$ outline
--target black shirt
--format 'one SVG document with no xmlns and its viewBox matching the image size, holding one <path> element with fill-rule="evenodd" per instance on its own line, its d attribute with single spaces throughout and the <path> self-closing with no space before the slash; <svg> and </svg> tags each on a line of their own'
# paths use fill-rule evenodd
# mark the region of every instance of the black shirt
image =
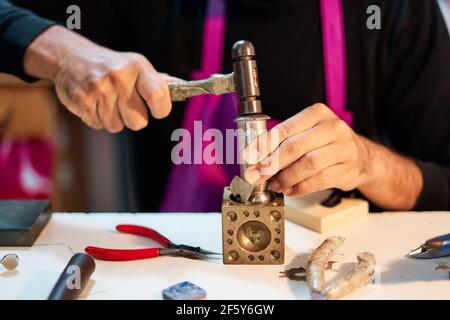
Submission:
<svg viewBox="0 0 450 320">
<path fill-rule="evenodd" d="M 347 106 L 354 114 L 354 130 L 373 140 L 380 142 L 401 153 L 415 159 L 424 176 L 424 186 L 414 210 L 450 210 L 450 38 L 436 1 L 410 0 L 348 0 L 343 1 L 347 52 Z M 316 102 L 325 102 L 324 73 L 319 2 L 315 0 L 237 0 L 228 2 L 226 37 L 223 72 L 231 71 L 230 48 L 235 41 L 246 38 L 256 46 L 264 113 L 281 120 Z M 82 34 L 113 49 L 135 51 L 145 54 L 158 69 L 185 78 L 199 66 L 202 26 L 205 10 L 205 1 L 71 1 L 15 1 L 50 19 L 64 21 L 67 17 L 64 10 L 71 4 L 79 4 L 82 10 Z M 141 211 L 153 211 L 157 209 L 165 188 L 166 179 L 170 169 L 171 131 L 180 126 L 184 110 L 182 106 L 175 106 L 172 116 L 162 121 L 152 121 L 146 130 L 130 135 L 135 147 L 136 181 L 138 198 Z M 5 0 L 0 0 L 0 41 L 1 55 L 0 70 L 23 76 L 21 65 L 26 44 L 49 23 L 19 9 L 17 14 L 26 16 L 43 25 L 16 24 L 7 21 L 15 20 L 5 8 L 10 8 Z M 367 7 L 374 4 L 380 6 L 382 17 L 381 30 L 370 30 L 366 27 Z M 149 148 L 158 150 L 159 156 L 149 152 Z M 159 188 L 152 187 L 152 197 L 148 197 L 150 184 Z"/>
</svg>

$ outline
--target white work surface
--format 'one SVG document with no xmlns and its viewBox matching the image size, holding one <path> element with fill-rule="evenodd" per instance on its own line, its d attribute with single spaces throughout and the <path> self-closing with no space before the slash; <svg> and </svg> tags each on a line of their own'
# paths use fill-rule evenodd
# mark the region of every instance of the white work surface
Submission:
<svg viewBox="0 0 450 320">
<path fill-rule="evenodd" d="M 209 299 L 310 299 L 306 283 L 278 277 L 280 271 L 301 266 L 312 249 L 319 245 L 326 235 L 321 235 L 287 221 L 286 226 L 286 265 L 258 266 L 244 266 L 223 265 L 221 260 L 210 262 L 168 257 L 128 262 L 113 262 L 97 261 L 96 271 L 83 295 L 84 299 L 160 299 L 162 289 L 181 281 L 191 281 L 207 290 Z M 0 266 L 0 299 L 45 299 L 73 252 L 83 252 L 86 245 L 91 245 L 118 248 L 132 248 L 156 246 L 154 242 L 142 237 L 117 233 L 115 226 L 122 223 L 149 226 L 156 229 L 175 242 L 201 246 L 208 250 L 221 251 L 221 219 L 219 214 L 108 214 L 104 213 L 90 214 L 67 214 L 55 214 L 32 248 L 0 248 L 0 256 L 11 251 L 20 255 L 20 265 L 17 271 L 5 271 Z M 450 257 L 431 260 L 421 260 L 407 259 L 404 255 L 427 239 L 450 232 L 450 212 L 437 213 L 394 213 L 372 214 L 368 217 L 336 230 L 332 235 L 342 235 L 347 239 L 334 259 L 338 261 L 327 275 L 332 278 L 353 266 L 358 252 L 369 251 L 375 254 L 381 273 L 381 285 L 361 288 L 345 298 L 351 299 L 450 299 L 450 286 L 449 271 L 435 270 L 437 262 L 444 261 L 450 264 Z"/>
</svg>

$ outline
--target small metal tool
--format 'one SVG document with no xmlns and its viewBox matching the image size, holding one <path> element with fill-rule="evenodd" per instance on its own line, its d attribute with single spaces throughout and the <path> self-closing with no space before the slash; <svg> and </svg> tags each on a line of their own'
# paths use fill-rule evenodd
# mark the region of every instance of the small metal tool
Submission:
<svg viewBox="0 0 450 320">
<path fill-rule="evenodd" d="M 252 195 L 254 190 L 254 186 L 238 176 L 235 176 L 232 180 L 230 186 L 231 191 L 235 201 L 242 203 L 247 203 L 250 199 Z"/>
<path fill-rule="evenodd" d="M 175 244 L 155 230 L 146 227 L 134 225 L 118 225 L 116 228 L 119 232 L 143 236 L 157 242 L 163 246 L 163 248 L 128 249 L 112 249 L 89 246 L 85 248 L 85 252 L 97 259 L 112 261 L 127 261 L 154 258 L 161 256 L 167 256 L 180 257 L 192 259 L 216 259 L 214 255 L 221 255 L 221 253 L 217 253 L 205 250 L 199 247 L 195 247 L 181 244 L 181 245 Z"/>
<path fill-rule="evenodd" d="M 412 258 L 423 259 L 428 259 L 442 257 L 446 256 L 450 256 L 450 233 L 445 235 L 439 236 L 428 240 L 418 248 L 409 252 L 408 256 Z"/>
<path fill-rule="evenodd" d="M 190 81 L 174 82 L 168 84 L 172 102 L 173 101 L 183 101 L 190 97 L 207 94 L 219 95 L 228 93 L 235 92 L 234 77 L 233 73 L 228 74 L 214 74 L 210 77 L 204 80 Z"/>
</svg>

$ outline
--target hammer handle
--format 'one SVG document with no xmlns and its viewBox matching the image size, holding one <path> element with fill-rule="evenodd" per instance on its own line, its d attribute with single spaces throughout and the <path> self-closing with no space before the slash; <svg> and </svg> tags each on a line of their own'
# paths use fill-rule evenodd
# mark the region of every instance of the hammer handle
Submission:
<svg viewBox="0 0 450 320">
<path fill-rule="evenodd" d="M 228 93 L 235 92 L 233 73 L 228 74 L 214 74 L 210 77 L 206 79 L 201 80 L 191 81 L 173 82 L 168 84 L 171 97 L 172 102 L 183 101 L 191 97 L 207 94 L 219 95 Z"/>
</svg>

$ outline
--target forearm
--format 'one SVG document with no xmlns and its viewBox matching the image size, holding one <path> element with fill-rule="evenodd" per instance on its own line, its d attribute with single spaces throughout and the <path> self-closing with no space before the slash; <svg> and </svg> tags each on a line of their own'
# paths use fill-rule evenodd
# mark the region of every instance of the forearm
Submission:
<svg viewBox="0 0 450 320">
<path fill-rule="evenodd" d="M 410 210 L 414 207 L 423 187 L 423 179 L 421 171 L 413 161 L 392 151 L 384 146 L 371 141 L 364 137 L 360 136 L 363 142 L 367 146 L 368 160 L 368 166 L 364 183 L 358 187 L 358 190 L 364 194 L 371 202 L 380 207 L 390 210 Z"/>
</svg>

